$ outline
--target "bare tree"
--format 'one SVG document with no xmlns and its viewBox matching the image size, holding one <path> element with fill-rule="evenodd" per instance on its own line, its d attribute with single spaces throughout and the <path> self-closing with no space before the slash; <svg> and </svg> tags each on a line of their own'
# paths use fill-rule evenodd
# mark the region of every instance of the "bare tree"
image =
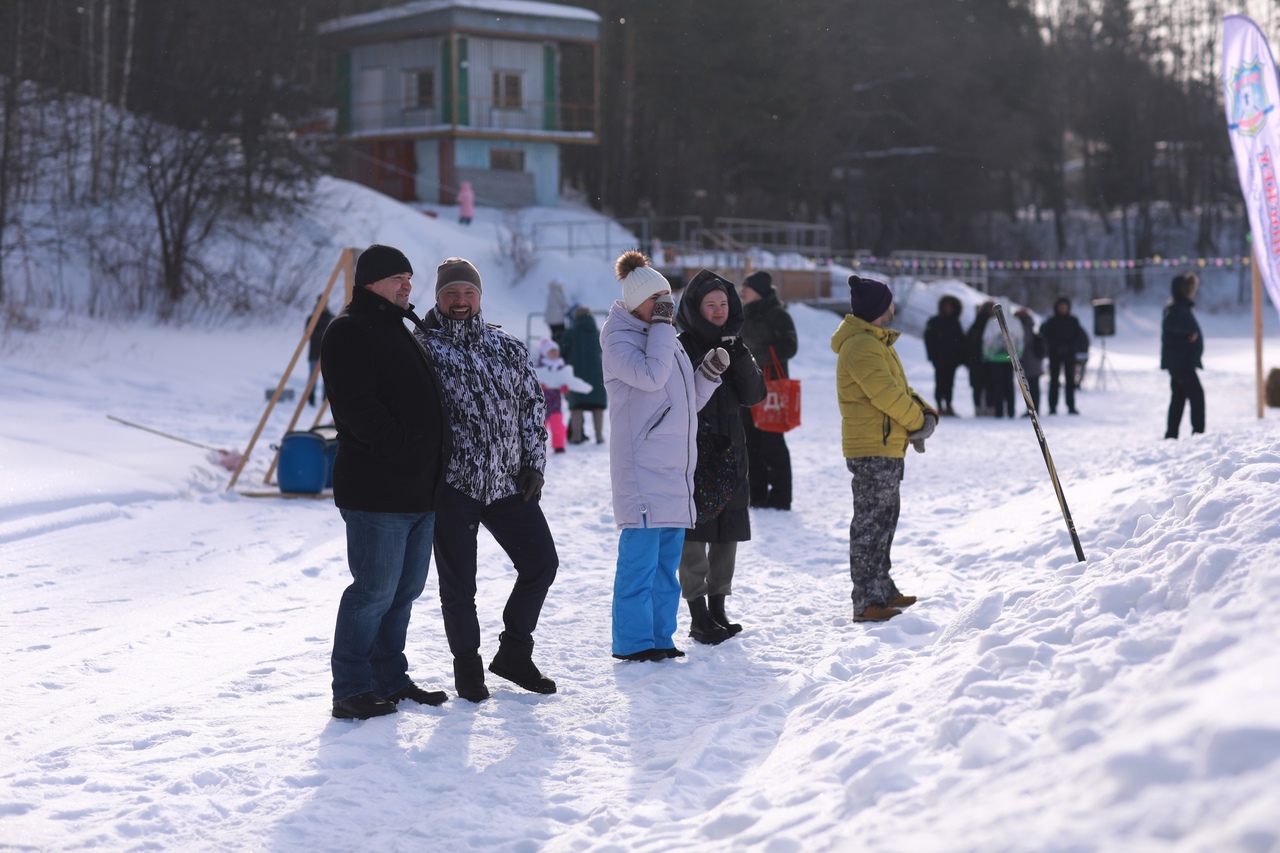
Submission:
<svg viewBox="0 0 1280 853">
<path fill-rule="evenodd" d="M 234 197 L 235 170 L 226 140 L 206 133 L 182 131 L 153 120 L 140 119 L 134 134 L 134 147 L 142 176 L 141 184 L 152 213 L 159 247 L 160 277 L 157 283 L 162 294 L 161 317 L 170 317 L 188 291 L 189 267 L 199 248 L 207 240 Z"/>
</svg>

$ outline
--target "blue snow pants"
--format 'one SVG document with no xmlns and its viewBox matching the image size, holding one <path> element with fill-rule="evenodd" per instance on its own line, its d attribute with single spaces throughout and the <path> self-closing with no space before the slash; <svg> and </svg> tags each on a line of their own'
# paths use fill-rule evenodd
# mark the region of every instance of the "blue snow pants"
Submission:
<svg viewBox="0 0 1280 853">
<path fill-rule="evenodd" d="M 625 655 L 656 648 L 672 648 L 681 593 L 677 575 L 686 530 L 682 528 L 629 528 L 621 531 L 619 542 L 612 608 L 612 654 Z"/>
</svg>

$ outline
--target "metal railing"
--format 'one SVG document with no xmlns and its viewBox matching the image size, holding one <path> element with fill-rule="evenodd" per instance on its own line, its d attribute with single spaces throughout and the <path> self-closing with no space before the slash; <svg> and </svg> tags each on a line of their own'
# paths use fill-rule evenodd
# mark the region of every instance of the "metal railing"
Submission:
<svg viewBox="0 0 1280 853">
<path fill-rule="evenodd" d="M 808 257 L 829 257 L 831 253 L 831 229 L 829 225 L 797 222 L 718 217 L 713 221 L 714 239 L 720 243 L 720 248 L 743 250 L 755 249 L 780 254 L 796 254 Z"/>
<path fill-rule="evenodd" d="M 546 135 L 549 139 L 570 137 L 581 140 L 594 140 L 597 112 L 595 104 L 526 100 L 517 108 L 495 106 L 490 96 L 460 98 L 456 118 L 452 102 L 446 98 L 427 106 L 408 104 L 399 99 L 353 103 L 349 112 L 344 111 L 337 132 L 346 139 L 385 135 L 389 133 L 438 132 L 482 132 L 486 134 Z"/>
<path fill-rule="evenodd" d="M 535 250 L 563 251 L 571 256 L 579 252 L 609 259 L 628 248 L 636 248 L 647 242 L 625 227 L 621 227 L 612 220 L 600 219 L 534 223 L 531 229 L 531 239 Z"/>
</svg>

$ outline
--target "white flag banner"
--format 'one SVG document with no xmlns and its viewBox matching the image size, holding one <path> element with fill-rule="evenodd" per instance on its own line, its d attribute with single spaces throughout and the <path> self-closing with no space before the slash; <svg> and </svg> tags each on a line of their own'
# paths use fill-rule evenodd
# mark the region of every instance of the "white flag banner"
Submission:
<svg viewBox="0 0 1280 853">
<path fill-rule="evenodd" d="M 1254 255 L 1271 302 L 1280 311 L 1280 111 L 1280 91 L 1274 61 L 1266 38 L 1254 22 L 1246 16 L 1233 15 L 1223 18 L 1223 79 L 1228 128 L 1253 238 Z"/>
</svg>

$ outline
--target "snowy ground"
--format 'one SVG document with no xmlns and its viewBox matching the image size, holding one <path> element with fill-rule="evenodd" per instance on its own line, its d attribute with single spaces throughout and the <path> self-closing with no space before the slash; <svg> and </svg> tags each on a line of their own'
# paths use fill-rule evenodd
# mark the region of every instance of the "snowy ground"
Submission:
<svg viewBox="0 0 1280 853">
<path fill-rule="evenodd" d="M 610 510 L 606 446 L 585 445 L 550 460 L 544 500 L 562 560 L 537 636 L 536 660 L 561 686 L 556 696 L 534 696 L 491 677 L 492 700 L 477 706 L 459 699 L 357 724 L 330 719 L 328 656 L 337 601 L 347 581 L 342 521 L 329 501 L 253 499 L 225 491 L 228 475 L 203 451 L 110 422 L 109 413 L 216 446 L 244 449 L 301 324 L 218 330 L 50 321 L 38 335 L 9 340 L 0 363 L 0 626 L 6 694 L 0 712 L 0 850 L 495 850 L 1280 851 L 1280 489 L 1280 419 L 1254 419 L 1251 326 L 1246 314 L 1205 316 L 1209 433 L 1162 442 L 1168 380 L 1157 368 L 1158 306 L 1122 304 L 1104 389 L 1089 375 L 1077 418 L 1044 417 L 1046 433 L 1088 560 L 1077 564 L 1029 420 L 974 420 L 962 371 L 958 420 L 945 421 L 923 455 L 909 455 L 894 563 L 899 586 L 922 601 L 886 625 L 852 624 L 848 614 L 847 535 L 850 501 L 833 392 L 835 314 L 796 309 L 803 342 L 793 372 L 804 381 L 804 426 L 789 436 L 798 487 L 794 512 L 756 512 L 754 541 L 742 547 L 731 613 L 747 630 L 717 648 L 682 639 L 685 661 L 624 665 L 609 658 L 609 604 L 616 538 Z M 409 630 L 412 673 L 427 688 L 453 690 L 433 574 Z M 513 576 L 493 542 L 483 535 L 479 602 L 487 659 L 496 647 L 501 608 Z M 240 485 L 257 489 L 288 418 L 274 415 Z M 932 397 L 932 375 L 917 338 L 899 342 L 912 384 Z M 524 304 L 510 285 L 486 281 L 485 305 Z M 1280 364 L 1280 327 L 1271 311 L 1266 365 Z"/>
</svg>

